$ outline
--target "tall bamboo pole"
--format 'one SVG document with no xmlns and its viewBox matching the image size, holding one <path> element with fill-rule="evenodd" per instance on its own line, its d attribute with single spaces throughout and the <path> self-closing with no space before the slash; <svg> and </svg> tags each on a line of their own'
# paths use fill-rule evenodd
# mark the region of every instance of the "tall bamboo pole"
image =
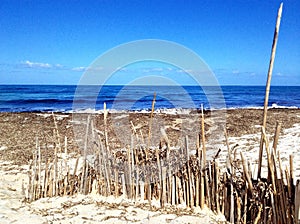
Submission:
<svg viewBox="0 0 300 224">
<path fill-rule="evenodd" d="M 263 117 L 263 121 L 262 126 L 266 129 L 267 114 L 267 110 L 269 98 L 270 87 L 272 75 L 273 68 L 276 50 L 278 37 L 279 30 L 280 26 L 282 11 L 283 3 L 281 3 L 279 8 L 277 18 L 276 25 L 274 33 L 272 48 L 270 60 L 266 85 L 265 95 L 264 108 Z M 263 147 L 264 139 L 263 134 L 262 134 L 260 142 L 259 158 L 258 163 L 258 178 L 262 177 L 261 176 L 261 167 L 263 151 Z"/>
</svg>

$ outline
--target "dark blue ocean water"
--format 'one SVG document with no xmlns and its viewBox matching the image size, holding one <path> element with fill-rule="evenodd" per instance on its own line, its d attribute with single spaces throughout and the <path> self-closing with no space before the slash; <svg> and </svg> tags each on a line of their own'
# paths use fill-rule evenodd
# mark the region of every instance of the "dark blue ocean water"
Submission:
<svg viewBox="0 0 300 224">
<path fill-rule="evenodd" d="M 107 108 L 119 110 L 147 110 L 151 109 L 152 102 L 154 91 L 157 94 L 155 106 L 156 109 L 168 108 L 199 108 L 202 103 L 205 108 L 215 109 L 218 108 L 262 108 L 264 103 L 265 86 L 235 86 L 209 87 L 189 86 L 180 87 L 176 86 L 105 86 L 101 87 L 93 86 L 66 86 L 62 85 L 58 86 L 38 85 L 0 85 L 0 112 L 49 111 L 58 111 L 67 112 L 77 110 L 99 110 L 103 109 L 103 103 L 107 103 Z M 269 107 L 300 108 L 300 86 L 275 86 L 271 88 L 269 102 Z"/>
</svg>

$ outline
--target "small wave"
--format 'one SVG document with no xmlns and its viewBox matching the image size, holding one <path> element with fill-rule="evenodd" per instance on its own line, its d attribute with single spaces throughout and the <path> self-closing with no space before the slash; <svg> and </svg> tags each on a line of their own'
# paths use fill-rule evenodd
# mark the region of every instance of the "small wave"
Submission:
<svg viewBox="0 0 300 224">
<path fill-rule="evenodd" d="M 293 106 L 281 106 L 275 103 L 274 102 L 271 106 L 271 107 L 268 108 L 281 109 L 299 109 L 299 107 Z"/>
<path fill-rule="evenodd" d="M 237 106 L 235 107 L 228 107 L 225 109 L 229 110 L 244 109 L 253 109 L 260 110 L 264 108 L 263 106 Z M 274 103 L 270 106 L 268 106 L 268 109 L 300 109 L 300 107 L 294 106 L 281 106 Z"/>
</svg>

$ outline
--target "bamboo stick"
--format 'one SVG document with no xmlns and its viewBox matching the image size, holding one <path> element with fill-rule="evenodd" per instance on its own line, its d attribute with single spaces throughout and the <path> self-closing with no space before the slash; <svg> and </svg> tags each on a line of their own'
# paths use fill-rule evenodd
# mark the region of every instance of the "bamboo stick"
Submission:
<svg viewBox="0 0 300 224">
<path fill-rule="evenodd" d="M 296 186 L 295 189 L 295 209 L 294 213 L 295 213 L 294 217 L 295 217 L 294 221 L 295 223 L 299 222 L 300 218 L 300 180 L 297 180 Z"/>
<path fill-rule="evenodd" d="M 183 204 L 184 203 L 183 192 L 181 181 L 181 180 L 180 178 L 176 176 L 176 183 L 178 184 L 176 184 L 178 187 L 178 198 L 179 204 Z"/>
<path fill-rule="evenodd" d="M 244 210 L 243 219 L 243 223 L 246 224 L 247 222 L 247 205 L 248 197 L 247 188 L 245 189 L 244 204 Z"/>
<path fill-rule="evenodd" d="M 228 152 L 228 161 L 227 163 L 229 162 L 229 164 L 227 164 L 226 163 L 227 169 L 231 175 L 235 173 L 233 170 L 233 168 L 232 163 L 233 165 L 232 157 L 232 153 L 231 149 L 229 145 L 228 136 L 226 128 L 225 127 L 224 132 L 226 143 L 227 148 Z"/>
<path fill-rule="evenodd" d="M 88 136 L 90 127 L 90 116 L 89 114 L 87 118 L 86 131 L 85 135 L 84 150 L 84 165 L 82 171 L 82 177 L 81 188 L 81 192 L 84 194 L 86 194 L 87 190 L 87 179 L 88 171 L 87 173 L 88 168 L 87 157 Z"/>
<path fill-rule="evenodd" d="M 182 181 L 183 195 L 185 205 L 188 206 L 187 192 L 186 181 L 183 175 L 182 177 Z"/>
<path fill-rule="evenodd" d="M 118 197 L 119 196 L 119 192 L 118 183 L 119 185 L 118 176 L 118 169 L 114 168 L 115 180 L 115 197 Z"/>
<path fill-rule="evenodd" d="M 148 156 L 149 158 L 148 152 L 150 149 L 151 140 L 152 136 L 152 128 L 153 116 L 155 105 L 156 95 L 155 91 L 154 94 L 152 102 L 152 107 L 151 111 L 149 124 L 148 137 L 148 142 L 146 152 L 146 161 L 148 161 Z"/>
<path fill-rule="evenodd" d="M 278 194 L 279 198 L 278 197 L 279 201 L 279 204 L 281 208 L 282 209 L 279 209 L 280 214 L 281 213 L 280 217 L 283 217 L 283 223 L 291 223 L 286 220 L 288 218 L 289 218 L 286 211 L 287 211 L 286 200 L 287 196 L 286 198 L 285 190 L 283 185 L 283 181 L 282 179 L 277 181 L 279 182 L 278 185 L 278 189 L 279 189 L 278 191 L 282 193 Z"/>
<path fill-rule="evenodd" d="M 200 132 L 198 135 L 197 133 L 196 146 L 196 150 L 197 148 L 196 155 L 198 159 L 202 156 L 201 155 L 200 151 L 201 151 L 200 147 L 201 143 L 200 142 L 201 136 Z"/>
<path fill-rule="evenodd" d="M 193 208 L 194 208 L 195 197 L 194 188 L 195 190 L 194 181 L 194 174 L 190 169 L 189 173 L 190 171 L 189 177 L 190 175 L 189 181 L 190 191 L 189 189 L 190 195 L 190 207 Z"/>
<path fill-rule="evenodd" d="M 199 198 L 200 200 L 199 195 L 200 190 L 199 187 L 199 173 L 197 173 L 195 179 L 196 185 L 195 183 L 196 187 L 195 185 L 196 188 L 195 193 L 195 206 L 198 207 L 199 205 Z"/>
<path fill-rule="evenodd" d="M 100 146 L 103 157 L 104 173 L 105 178 L 106 182 L 106 196 L 110 195 L 111 191 L 111 187 L 110 189 L 111 184 L 110 177 L 109 168 L 107 162 L 108 164 L 108 159 L 106 151 L 103 146 L 100 135 L 98 135 L 99 139 Z"/>
<path fill-rule="evenodd" d="M 144 200 L 145 200 L 145 194 L 144 181 L 140 181 L 140 187 L 141 199 Z"/>
<path fill-rule="evenodd" d="M 167 170 L 166 167 L 162 167 L 162 190 L 161 203 L 161 207 L 164 208 L 166 201 L 166 174 Z"/>
<path fill-rule="evenodd" d="M 64 144 L 65 154 L 69 153 L 68 152 L 67 145 L 67 140 L 68 142 L 67 137 L 66 135 L 65 138 Z"/>
<path fill-rule="evenodd" d="M 244 173 L 246 178 L 247 183 L 248 183 L 251 194 L 253 193 L 253 187 L 251 179 L 249 175 L 248 169 L 246 164 L 247 162 L 244 157 L 242 152 L 240 152 L 241 157 L 243 166 Z"/>
<path fill-rule="evenodd" d="M 105 143 L 106 150 L 109 151 L 108 136 L 107 124 L 107 120 L 108 112 L 106 107 L 106 103 L 104 101 L 103 107 L 103 111 L 104 127 Z"/>
<path fill-rule="evenodd" d="M 53 182 L 53 186 L 54 184 L 52 191 L 53 189 L 53 193 L 52 194 L 56 196 L 57 196 L 57 180 L 58 182 L 57 177 L 58 168 L 57 163 L 58 162 L 57 159 L 58 159 L 57 156 L 57 146 L 55 147 L 54 158 L 54 171 Z"/>
<path fill-rule="evenodd" d="M 135 149 L 134 144 L 135 146 L 134 141 L 134 134 L 131 134 L 131 144 L 130 151 L 131 165 L 130 163 L 131 167 L 131 173 L 132 179 L 130 180 L 131 182 L 131 192 L 132 198 L 136 198 L 135 191 L 136 193 L 135 188 L 135 174 L 134 176 L 135 168 L 135 162 L 134 147 Z"/>
<path fill-rule="evenodd" d="M 291 186 L 292 186 L 290 181 L 291 179 L 290 178 L 290 174 L 287 166 L 285 170 L 285 171 L 287 183 L 288 193 L 287 191 L 288 195 L 288 196 L 290 199 L 292 195 L 292 191 Z"/>
<path fill-rule="evenodd" d="M 37 171 L 38 173 L 37 168 L 37 145 L 33 153 L 33 175 L 32 184 L 33 192 L 32 190 L 33 194 L 33 200 L 36 200 L 36 186 L 37 174 L 38 176 Z"/>
<path fill-rule="evenodd" d="M 235 209 L 234 200 L 234 196 L 233 191 L 234 193 L 233 184 L 232 176 L 231 175 L 230 182 L 230 222 L 233 223 L 234 223 L 234 213 Z"/>
<path fill-rule="evenodd" d="M 79 190 L 83 195 L 84 193 L 85 179 L 85 175 L 87 164 L 87 162 L 84 158 L 83 163 L 83 164 L 80 180 L 81 180 L 80 184 L 80 188 Z"/>
<path fill-rule="evenodd" d="M 290 170 L 290 178 L 291 188 L 294 184 L 293 185 L 294 182 L 294 174 L 293 169 L 294 171 L 293 160 L 293 155 L 291 155 L 289 156 Z"/>
<path fill-rule="evenodd" d="M 38 137 L 36 138 L 37 142 L 38 158 L 38 189 L 39 187 L 38 194 L 38 198 L 41 198 L 42 196 L 42 188 L 41 190 L 42 182 L 41 167 L 41 150 L 39 142 Z"/>
<path fill-rule="evenodd" d="M 169 166 L 170 162 L 170 143 L 167 135 L 164 129 L 161 129 L 161 132 L 162 136 L 165 141 L 167 146 L 166 159 L 167 176 L 166 182 L 167 188 L 167 193 L 168 191 L 167 198 L 167 203 L 171 203 L 171 198 L 170 196 L 172 187 L 171 176 L 171 167 Z"/>
<path fill-rule="evenodd" d="M 206 199 L 206 203 L 211 210 L 211 197 L 209 183 L 207 172 L 207 171 L 206 169 L 204 173 L 205 185 Z"/>
<path fill-rule="evenodd" d="M 208 181 L 209 179 L 210 186 L 208 190 L 210 191 L 211 199 L 211 210 L 215 211 L 215 183 L 214 168 L 213 164 L 210 162 L 209 161 L 208 168 L 209 176 Z"/>
<path fill-rule="evenodd" d="M 262 205 L 260 205 L 259 208 L 258 214 L 254 221 L 254 224 L 260 223 L 259 222 L 259 221 L 261 218 Z M 276 222 L 275 221 L 275 223 L 276 223 Z"/>
<path fill-rule="evenodd" d="M 205 172 L 206 166 L 206 157 L 205 134 L 205 126 L 204 119 L 203 104 L 201 104 L 201 133 L 202 149 L 201 158 L 202 156 L 200 175 L 200 181 L 201 179 L 200 188 L 201 186 L 200 193 L 201 198 L 200 201 L 200 206 L 202 210 L 204 208 L 205 198 L 205 192 L 206 174 L 206 170 Z"/>
<path fill-rule="evenodd" d="M 190 207 L 191 203 L 190 202 L 190 193 L 191 195 L 190 188 L 190 172 L 189 159 L 189 155 L 188 140 L 188 136 L 186 136 L 185 139 L 185 151 L 186 165 L 187 175 L 187 179 L 185 180 L 186 190 L 186 199 L 187 207 Z"/>
<path fill-rule="evenodd" d="M 238 195 L 236 198 L 237 212 L 237 219 L 236 223 L 239 223 L 237 224 L 241 223 L 241 199 Z"/>
<path fill-rule="evenodd" d="M 148 202 L 150 206 L 151 209 L 151 199 L 152 201 L 151 194 L 152 194 L 150 180 L 150 173 L 149 175 L 148 171 L 146 171 L 146 177 L 147 191 L 147 196 Z"/>
<path fill-rule="evenodd" d="M 128 190 L 128 198 L 132 199 L 133 195 L 132 196 L 133 191 L 132 186 L 132 180 L 131 165 L 131 154 L 130 152 L 131 150 L 128 146 L 127 151 L 127 175 L 126 175 L 128 178 L 128 183 L 127 181 L 129 189 Z"/>
<path fill-rule="evenodd" d="M 171 178 L 173 179 L 171 179 L 172 181 L 172 187 L 171 191 L 172 189 L 171 200 L 171 204 L 173 205 L 177 204 L 175 203 L 176 197 L 176 183 L 175 185 L 176 182 L 174 174 Z"/>
<path fill-rule="evenodd" d="M 264 107 L 263 118 L 262 127 L 266 129 L 267 115 L 268 104 L 269 98 L 270 87 L 273 69 L 274 62 L 276 51 L 278 37 L 281 19 L 283 3 L 281 3 L 279 8 L 278 11 L 277 19 L 274 34 L 272 47 L 270 60 L 268 74 L 266 85 L 265 96 Z M 263 135 L 261 136 L 260 145 L 259 155 L 258 166 L 258 178 L 261 178 L 261 170 L 263 151 L 263 140 L 264 142 Z"/>
<path fill-rule="evenodd" d="M 77 172 L 78 165 L 80 157 L 79 155 L 76 160 L 74 169 L 73 174 L 73 176 L 75 176 Z"/>
<path fill-rule="evenodd" d="M 202 167 L 203 163 L 201 163 L 200 178 L 200 205 L 201 209 L 204 209 L 205 199 L 205 192 L 204 188 L 205 190 L 204 181 L 204 176 L 203 172 L 205 172 L 205 170 L 203 171 Z"/>
<path fill-rule="evenodd" d="M 122 174 L 121 177 L 122 185 L 122 189 L 123 195 L 126 199 L 127 197 L 126 187 L 125 178 L 125 174 Z"/>
<path fill-rule="evenodd" d="M 274 152 L 276 155 L 278 141 L 280 133 L 281 127 L 281 123 L 277 122 L 276 124 L 276 128 L 274 136 L 273 145 Z"/>
<path fill-rule="evenodd" d="M 180 203 L 180 192 L 179 183 L 178 179 L 179 179 L 177 175 L 178 170 L 177 170 L 174 175 L 174 179 L 175 183 L 174 182 L 175 188 L 175 205 L 181 204 Z"/>
<path fill-rule="evenodd" d="M 227 185 L 226 187 L 227 179 L 227 175 L 225 171 L 223 174 L 223 197 L 222 206 L 223 204 L 222 209 L 222 213 L 227 219 L 229 216 L 228 214 L 229 212 L 227 201 Z"/>
<path fill-rule="evenodd" d="M 266 197 L 264 197 L 263 200 L 263 204 L 262 211 L 263 211 L 262 215 L 263 221 L 262 220 L 263 224 L 265 224 L 267 223 L 267 214 L 268 210 L 267 206 Z"/>
<path fill-rule="evenodd" d="M 44 173 L 45 173 L 44 176 L 44 189 L 43 187 L 44 191 L 43 196 L 46 197 L 47 197 L 48 180 L 48 162 L 49 164 L 48 158 L 46 161 Z"/>
<path fill-rule="evenodd" d="M 52 166 L 51 166 L 50 170 L 50 174 L 49 189 L 49 197 L 53 197 L 55 195 L 54 188 L 55 184 L 54 186 L 54 170 L 52 170 Z"/>
<path fill-rule="evenodd" d="M 268 167 L 270 170 L 272 182 L 274 192 L 275 196 L 277 194 L 276 191 L 276 186 L 274 170 L 274 165 L 272 161 L 271 155 L 269 149 L 269 142 L 267 137 L 265 131 L 264 127 L 262 127 L 262 132 L 265 144 L 266 144 L 265 148 L 266 148 L 268 163 Z"/>
<path fill-rule="evenodd" d="M 205 168 L 206 164 L 206 153 L 205 140 L 206 142 L 205 137 L 205 126 L 204 119 L 203 104 L 201 104 L 201 128 L 202 144 L 202 151 L 203 165 Z"/>
<path fill-rule="evenodd" d="M 219 191 L 219 183 L 220 175 L 218 162 L 216 159 L 215 164 L 215 170 L 216 176 L 215 180 L 216 192 L 216 208 L 218 215 L 220 212 L 220 203 L 219 199 L 220 201 L 219 196 L 220 192 Z"/>
<path fill-rule="evenodd" d="M 31 161 L 29 166 L 28 177 L 28 199 L 30 203 L 33 199 L 33 194 L 31 193 L 33 193 L 32 178 L 33 173 L 32 170 L 33 161 Z"/>
<path fill-rule="evenodd" d="M 161 198 L 162 192 L 161 193 L 162 189 L 162 173 L 160 158 L 159 154 L 159 150 L 158 147 L 155 151 L 157 163 L 158 171 L 158 177 L 159 175 L 158 184 L 158 200 L 162 199 Z"/>
<path fill-rule="evenodd" d="M 196 146 L 197 150 L 197 162 L 200 167 L 200 171 L 196 173 L 195 180 L 196 184 L 195 197 L 195 205 L 197 208 L 200 204 L 201 190 L 200 191 L 201 174 L 201 158 L 200 141 L 200 134 L 197 134 L 197 142 Z"/>
<path fill-rule="evenodd" d="M 139 171 L 140 173 L 139 168 L 139 161 L 137 153 L 137 149 L 135 150 L 134 151 L 134 158 L 136 170 L 136 194 L 135 192 L 136 196 L 136 200 L 138 198 L 139 194 Z"/>
<path fill-rule="evenodd" d="M 67 189 L 69 178 L 69 168 L 68 166 L 67 171 L 68 169 L 67 174 L 64 178 L 64 188 L 63 195 L 66 196 L 67 194 Z"/>
<path fill-rule="evenodd" d="M 273 223 L 278 223 L 277 217 L 276 206 L 275 208 L 276 205 L 275 204 L 274 195 L 271 191 L 271 200 L 272 210 L 273 212 L 272 213 Z"/>
</svg>

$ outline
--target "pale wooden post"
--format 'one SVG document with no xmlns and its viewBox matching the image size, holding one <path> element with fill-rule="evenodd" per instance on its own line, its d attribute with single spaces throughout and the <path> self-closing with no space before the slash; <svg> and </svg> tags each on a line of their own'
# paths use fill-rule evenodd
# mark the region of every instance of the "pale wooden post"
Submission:
<svg viewBox="0 0 300 224">
<path fill-rule="evenodd" d="M 274 33 L 272 48 L 270 60 L 266 85 L 265 95 L 264 108 L 263 117 L 263 121 L 262 125 L 265 130 L 266 128 L 267 116 L 267 112 L 269 97 L 270 87 L 272 75 L 273 68 L 276 50 L 278 37 L 279 30 L 280 26 L 282 11 L 283 3 L 281 3 L 279 8 L 278 13 L 275 30 Z M 259 156 L 258 165 L 258 178 L 262 177 L 261 176 L 261 170 L 263 150 L 264 139 L 263 134 L 262 134 L 260 142 Z"/>
</svg>

